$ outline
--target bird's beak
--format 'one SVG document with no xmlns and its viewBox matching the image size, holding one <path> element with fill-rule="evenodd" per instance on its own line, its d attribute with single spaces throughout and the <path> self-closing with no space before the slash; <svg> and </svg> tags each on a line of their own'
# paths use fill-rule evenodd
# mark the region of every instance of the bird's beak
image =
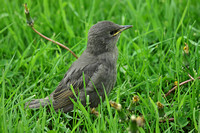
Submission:
<svg viewBox="0 0 200 133">
<path fill-rule="evenodd" d="M 134 26 L 130 25 L 123 25 L 125 26 L 121 26 L 120 32 L 121 32 Z"/>
<path fill-rule="evenodd" d="M 114 36 L 120 33 L 125 30 L 130 28 L 134 26 L 131 25 L 122 25 L 118 31 L 112 36 Z"/>
</svg>

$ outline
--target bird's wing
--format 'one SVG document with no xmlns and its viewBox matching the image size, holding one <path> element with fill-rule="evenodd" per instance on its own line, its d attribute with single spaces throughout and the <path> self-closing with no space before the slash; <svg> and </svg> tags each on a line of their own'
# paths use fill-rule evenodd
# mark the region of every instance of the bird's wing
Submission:
<svg viewBox="0 0 200 133">
<path fill-rule="evenodd" d="M 85 83 L 86 87 L 89 82 L 91 77 L 94 75 L 98 68 L 98 67 L 102 64 L 97 61 L 92 63 L 91 63 L 81 67 L 76 68 L 76 70 L 73 66 L 69 69 L 71 70 L 67 72 L 65 76 L 56 89 L 53 93 L 53 105 L 55 110 L 66 107 L 73 104 L 72 103 L 70 99 L 70 98 L 75 99 L 76 99 L 70 87 L 71 87 L 72 84 L 74 90 L 76 94 L 77 95 L 79 91 L 80 90 L 84 88 L 84 81 Z M 83 77 L 83 72 L 84 74 L 84 80 Z"/>
</svg>

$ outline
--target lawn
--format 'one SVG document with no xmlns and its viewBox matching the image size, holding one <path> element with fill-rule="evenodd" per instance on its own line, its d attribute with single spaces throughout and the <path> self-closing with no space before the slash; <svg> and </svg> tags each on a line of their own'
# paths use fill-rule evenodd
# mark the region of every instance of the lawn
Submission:
<svg viewBox="0 0 200 133">
<path fill-rule="evenodd" d="M 28 0 L 0 0 L 0 90 L 0 132 L 4 133 L 11 132 L 46 132 L 50 133 L 59 132 L 120 132 L 128 132 L 132 124 L 130 118 L 133 115 L 142 117 L 145 121 L 143 127 L 138 127 L 139 132 L 164 132 L 168 133 L 175 132 L 200 132 L 200 79 L 200 4 L 199 0 L 111 0 L 107 1 L 95 0 L 60 0 L 56 1 L 44 0 L 26 1 Z M 70 66 L 77 59 L 66 50 L 42 38 L 33 31 L 26 23 L 26 19 L 24 11 L 24 3 L 27 3 L 32 17 L 34 21 L 34 28 L 52 39 L 62 43 L 73 51 L 79 57 L 86 48 L 88 31 L 91 26 L 102 20 L 108 20 L 121 25 L 133 25 L 133 28 L 123 32 L 117 44 L 119 52 L 117 67 L 117 81 L 114 88 L 104 102 L 101 103 L 96 109 L 100 115 L 96 116 L 92 114 L 89 107 L 84 108 L 81 104 L 77 103 L 73 112 L 65 114 L 61 112 L 56 112 L 52 109 L 41 108 L 37 110 L 24 109 L 25 103 L 35 98 L 43 98 L 49 95 L 57 86 Z M 122 107 L 121 111 L 118 111 L 109 104 L 109 101 L 120 103 Z M 134 106 L 132 111 L 127 109 L 132 103 L 133 96 L 138 96 L 139 100 Z M 165 97 L 166 93 L 174 87 L 177 88 Z"/>
</svg>

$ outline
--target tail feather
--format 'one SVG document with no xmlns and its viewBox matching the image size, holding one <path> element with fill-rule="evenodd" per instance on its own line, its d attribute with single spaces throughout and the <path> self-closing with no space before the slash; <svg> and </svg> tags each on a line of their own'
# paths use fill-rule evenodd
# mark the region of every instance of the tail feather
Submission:
<svg viewBox="0 0 200 133">
<path fill-rule="evenodd" d="M 35 99 L 30 102 L 28 102 L 25 104 L 25 108 L 27 108 L 27 105 L 28 107 L 34 109 L 32 108 L 39 109 L 42 105 L 42 107 L 46 106 L 50 104 L 50 101 L 48 97 L 47 97 L 43 99 Z"/>
<path fill-rule="evenodd" d="M 25 103 L 25 108 L 27 108 L 27 107 L 31 109 L 39 109 L 40 107 L 44 107 L 50 105 L 51 103 L 52 102 L 54 110 L 57 112 L 60 110 L 66 113 L 72 110 L 73 110 L 74 105 L 73 104 L 69 99 L 64 102 L 64 99 L 62 99 L 58 101 L 54 100 L 53 97 L 53 92 L 51 95 L 46 97 L 47 98 L 41 99 L 35 99 L 29 102 Z"/>
</svg>

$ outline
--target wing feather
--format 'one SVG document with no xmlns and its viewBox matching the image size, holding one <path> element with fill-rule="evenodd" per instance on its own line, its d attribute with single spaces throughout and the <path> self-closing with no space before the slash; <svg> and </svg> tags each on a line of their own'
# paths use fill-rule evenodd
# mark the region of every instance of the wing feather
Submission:
<svg viewBox="0 0 200 133">
<path fill-rule="evenodd" d="M 85 80 L 86 87 L 90 80 L 90 79 L 97 70 L 100 64 L 96 61 L 95 63 L 86 65 L 85 67 L 82 67 L 82 69 L 75 69 L 70 71 L 66 74 L 64 78 L 60 83 L 56 89 L 53 93 L 53 105 L 55 110 L 63 108 L 72 104 L 72 101 L 69 99 L 71 98 L 75 100 L 76 100 L 76 98 L 73 93 L 70 87 L 72 85 L 76 95 L 78 95 L 79 90 L 82 90 L 84 87 L 84 83 L 83 83 Z M 83 74 L 84 72 L 84 77 L 85 79 L 83 81 Z M 71 74 L 68 74 L 69 73 Z"/>
</svg>

